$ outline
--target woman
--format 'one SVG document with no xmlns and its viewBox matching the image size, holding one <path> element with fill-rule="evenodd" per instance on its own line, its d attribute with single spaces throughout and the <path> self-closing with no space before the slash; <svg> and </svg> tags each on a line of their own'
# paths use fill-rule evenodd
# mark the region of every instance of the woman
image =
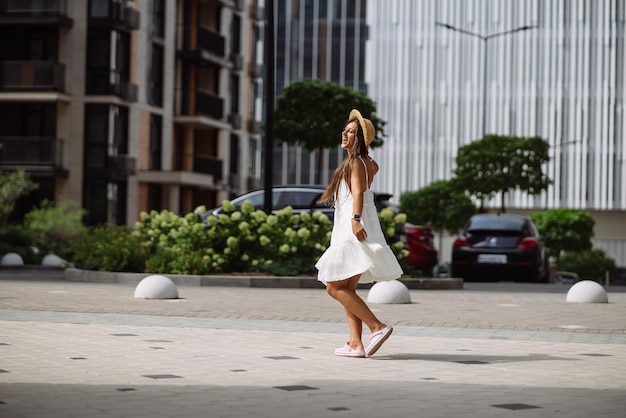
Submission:
<svg viewBox="0 0 626 418">
<path fill-rule="evenodd" d="M 327 189 L 320 199 L 321 204 L 334 200 L 335 211 L 333 228 L 329 247 L 315 265 L 318 270 L 318 279 L 325 284 L 328 294 L 344 306 L 350 331 L 350 339 L 343 347 L 335 349 L 335 356 L 362 357 L 373 355 L 392 333 L 393 328 L 381 322 L 372 312 L 363 300 L 356 293 L 357 284 L 393 280 L 402 275 L 402 270 L 386 241 L 380 225 L 371 189 L 371 183 L 379 168 L 377 164 L 368 154 L 368 147 L 375 137 L 375 129 L 371 121 L 362 117 L 358 110 L 352 110 L 342 133 L 341 148 L 347 151 L 347 156 L 334 173 Z M 371 334 L 368 346 L 364 347 L 362 340 L 363 322 L 369 327 Z"/>
</svg>

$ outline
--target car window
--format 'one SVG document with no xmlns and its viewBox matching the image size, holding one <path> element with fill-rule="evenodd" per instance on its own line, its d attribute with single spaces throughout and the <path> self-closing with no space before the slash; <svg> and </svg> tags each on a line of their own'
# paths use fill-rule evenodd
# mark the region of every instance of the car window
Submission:
<svg viewBox="0 0 626 418">
<path fill-rule="evenodd" d="M 314 206 L 316 200 L 321 196 L 321 192 L 313 190 L 309 191 L 293 191 L 284 191 L 281 195 L 280 203 L 280 207 L 290 206 L 295 209 L 308 209 Z"/>
<path fill-rule="evenodd" d="M 496 216 L 478 216 L 480 217 L 471 218 L 470 223 L 467 229 L 472 231 L 477 230 L 489 231 L 490 230 L 512 230 L 519 231 L 523 229 L 524 222 L 524 218 L 516 218 Z"/>
<path fill-rule="evenodd" d="M 248 200 L 254 205 L 255 209 L 264 209 L 264 190 L 255 191 L 236 199 L 232 202 L 239 211 L 244 202 Z M 280 192 L 276 191 L 272 191 L 272 206 L 275 208 L 280 196 Z"/>
</svg>

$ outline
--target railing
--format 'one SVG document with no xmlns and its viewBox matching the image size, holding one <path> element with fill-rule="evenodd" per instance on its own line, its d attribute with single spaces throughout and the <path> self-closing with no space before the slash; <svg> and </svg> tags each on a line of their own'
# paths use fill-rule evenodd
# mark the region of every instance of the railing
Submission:
<svg viewBox="0 0 626 418">
<path fill-rule="evenodd" d="M 94 95 L 115 95 L 127 101 L 134 102 L 137 100 L 137 85 L 123 80 L 121 75 L 118 71 L 98 70 L 87 70 L 87 94 Z"/>
<path fill-rule="evenodd" d="M 136 172 L 136 159 L 127 155 L 119 155 L 115 156 L 109 156 L 108 169 L 117 173 L 115 174 L 122 177 L 126 177 L 130 175 L 134 175 Z"/>
<path fill-rule="evenodd" d="M 0 13 L 28 13 L 39 14 L 43 13 L 52 14 L 61 14 L 66 15 L 67 9 L 67 0 L 0 0 Z"/>
<path fill-rule="evenodd" d="M 52 137 L 34 137 L 30 136 L 26 137 L 0 136 L 0 165 L 42 166 L 58 167 L 62 167 L 62 160 L 63 140 Z"/>
<path fill-rule="evenodd" d="M 42 90 L 63 92 L 65 89 L 65 65 L 56 62 L 48 61 L 2 61 L 0 64 L 0 90 L 7 90 L 32 91 L 38 91 Z"/>
<path fill-rule="evenodd" d="M 174 156 L 174 169 L 177 171 L 187 171 L 189 170 L 195 173 L 207 174 L 213 176 L 214 181 L 221 181 L 223 178 L 222 169 L 223 171 L 223 161 L 219 158 L 194 154 L 178 154 Z"/>
<path fill-rule="evenodd" d="M 124 27 L 131 30 L 138 29 L 140 24 L 140 13 L 131 5 L 127 5 L 126 2 L 119 0 L 109 0 L 109 3 L 99 3 L 99 7 L 92 7 L 91 10 L 90 18 L 96 21 L 102 22 L 105 24 L 120 24 Z"/>
<path fill-rule="evenodd" d="M 198 90 L 191 92 L 181 92 L 181 103 L 180 114 L 192 116 L 195 115 L 204 115 L 216 119 L 222 120 L 224 117 L 224 100 L 219 96 L 211 93 Z M 195 99 L 192 102 L 191 98 Z"/>
<path fill-rule="evenodd" d="M 183 49 L 191 51 L 205 50 L 219 57 L 224 58 L 225 56 L 225 37 L 218 32 L 204 27 L 194 27 L 186 26 L 184 29 L 184 47 Z"/>
</svg>

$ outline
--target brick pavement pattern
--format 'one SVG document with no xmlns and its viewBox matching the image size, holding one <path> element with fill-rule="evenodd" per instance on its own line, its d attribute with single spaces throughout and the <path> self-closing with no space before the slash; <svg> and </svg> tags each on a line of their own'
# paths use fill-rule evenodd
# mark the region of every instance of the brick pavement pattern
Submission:
<svg viewBox="0 0 626 418">
<path fill-rule="evenodd" d="M 342 308 L 321 289 L 267 289 L 187 286 L 179 287 L 180 300 L 145 300 L 133 298 L 133 285 L 69 282 L 52 274 L 36 273 L 18 275 L 0 272 L 0 417 L 457 417 L 548 417 L 623 417 L 626 413 L 626 289 L 609 288 L 609 304 L 566 304 L 567 287 L 559 285 L 489 284 L 465 284 L 464 290 L 410 291 L 413 303 L 404 305 L 370 305 L 380 318 L 396 328 L 393 335 L 374 357 L 363 359 L 335 357 L 332 351 L 348 338 Z"/>
</svg>

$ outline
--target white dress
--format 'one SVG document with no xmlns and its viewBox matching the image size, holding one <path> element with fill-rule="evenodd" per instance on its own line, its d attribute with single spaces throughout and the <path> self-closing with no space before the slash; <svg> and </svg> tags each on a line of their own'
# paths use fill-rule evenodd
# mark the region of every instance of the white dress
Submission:
<svg viewBox="0 0 626 418">
<path fill-rule="evenodd" d="M 342 178 L 335 204 L 334 221 L 329 249 L 325 251 L 315 265 L 318 270 L 318 280 L 324 283 L 331 281 L 340 281 L 361 274 L 359 283 L 368 283 L 395 280 L 400 277 L 403 272 L 393 252 L 387 243 L 382 231 L 374 201 L 373 193 L 368 187 L 363 196 L 364 203 L 361 221 L 367 234 L 367 238 L 363 241 L 359 241 L 352 231 L 351 219 L 353 215 L 353 197 L 345 179 Z M 366 184 L 369 184 L 366 168 Z"/>
</svg>

